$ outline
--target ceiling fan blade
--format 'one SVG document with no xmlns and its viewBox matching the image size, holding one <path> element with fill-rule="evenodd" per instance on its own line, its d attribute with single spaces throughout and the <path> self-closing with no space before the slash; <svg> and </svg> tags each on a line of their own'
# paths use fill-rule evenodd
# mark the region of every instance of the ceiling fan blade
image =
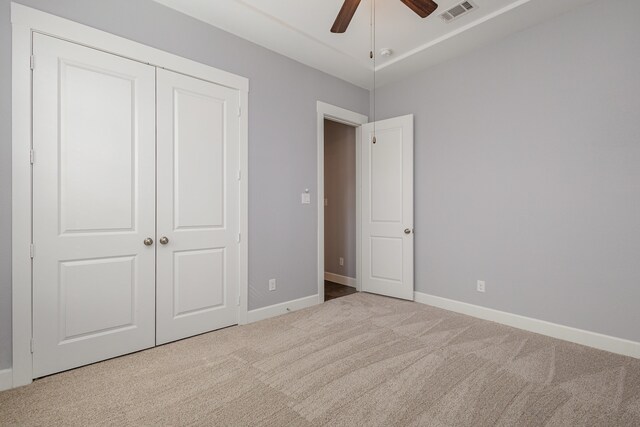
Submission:
<svg viewBox="0 0 640 427">
<path fill-rule="evenodd" d="M 401 0 L 402 2 L 422 18 L 425 18 L 434 12 L 438 8 L 438 4 L 431 0 Z"/>
<path fill-rule="evenodd" d="M 341 8 L 331 29 L 331 33 L 344 33 L 346 30 L 361 0 L 345 0 Z"/>
</svg>

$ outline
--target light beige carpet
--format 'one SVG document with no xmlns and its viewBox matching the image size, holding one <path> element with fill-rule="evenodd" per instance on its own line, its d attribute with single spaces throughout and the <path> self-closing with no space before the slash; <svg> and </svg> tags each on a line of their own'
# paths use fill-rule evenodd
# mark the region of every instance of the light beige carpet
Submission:
<svg viewBox="0 0 640 427">
<path fill-rule="evenodd" d="M 640 361 L 541 336 L 423 305 L 366 294 L 354 294 L 315 307 L 246 326 L 230 328 L 45 378 L 25 387 L 0 393 L 0 425 L 204 425 L 227 426 L 256 425 L 289 426 L 324 425 L 349 426 L 480 426 L 547 425 L 640 426 Z"/>
</svg>

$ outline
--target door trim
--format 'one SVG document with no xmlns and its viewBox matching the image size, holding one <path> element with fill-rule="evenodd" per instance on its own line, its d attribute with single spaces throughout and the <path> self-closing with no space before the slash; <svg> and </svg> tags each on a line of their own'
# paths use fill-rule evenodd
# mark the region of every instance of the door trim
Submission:
<svg viewBox="0 0 640 427">
<path fill-rule="evenodd" d="M 245 78 L 87 26 L 12 2 L 11 6 L 12 40 L 12 247 L 12 363 L 13 387 L 29 384 L 33 378 L 32 355 L 31 351 L 32 339 L 32 190 L 31 167 L 32 132 L 32 93 L 31 72 L 32 34 L 36 32 L 79 44 L 111 54 L 180 73 L 238 90 L 240 110 L 239 148 L 240 194 L 239 292 L 240 300 L 238 315 L 239 324 L 247 324 L 248 294 L 248 103 L 249 80 Z"/>
<path fill-rule="evenodd" d="M 361 157 L 360 126 L 369 122 L 368 117 L 364 115 L 332 105 L 318 101 L 317 106 L 317 188 L 318 196 L 317 200 L 318 212 L 317 235 L 318 245 L 317 249 L 318 289 L 318 304 L 324 303 L 325 264 L 324 259 L 324 213 L 324 123 L 325 119 L 355 127 L 356 131 L 356 235 L 356 290 L 361 291 L 359 278 L 361 277 L 360 271 L 361 259 L 359 238 L 361 230 L 360 223 L 361 198 L 360 193 L 361 184 L 360 179 Z"/>
</svg>

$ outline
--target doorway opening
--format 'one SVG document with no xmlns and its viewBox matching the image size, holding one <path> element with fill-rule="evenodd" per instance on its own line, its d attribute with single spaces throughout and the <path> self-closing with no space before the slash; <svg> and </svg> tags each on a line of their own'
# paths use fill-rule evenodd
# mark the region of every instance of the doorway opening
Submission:
<svg viewBox="0 0 640 427">
<path fill-rule="evenodd" d="M 356 127 L 334 121 L 324 118 L 324 258 L 325 259 L 324 278 L 325 301 L 344 296 L 357 292 L 356 287 L 356 244 L 357 240 L 356 231 Z"/>
<path fill-rule="evenodd" d="M 360 195 L 361 131 L 361 127 L 368 122 L 368 117 L 358 113 L 319 101 L 317 101 L 317 181 L 318 190 L 317 207 L 317 239 L 318 243 L 317 252 L 318 261 L 317 268 L 318 303 L 325 303 L 325 252 L 325 126 L 327 122 L 331 127 L 334 123 L 346 126 L 354 135 L 351 139 L 354 145 L 355 155 L 352 163 L 355 173 L 355 187 L 353 197 L 355 201 L 355 239 L 352 243 L 355 247 L 355 271 L 347 289 L 339 288 L 340 290 L 354 292 L 353 285 L 356 291 L 360 291 L 360 274 L 361 262 L 360 245 L 361 231 L 360 214 L 361 208 Z M 334 275 L 329 281 L 340 286 L 345 286 Z M 332 200 L 328 196 L 327 205 L 332 207 Z M 347 260 L 345 256 L 341 256 L 346 259 L 342 263 L 346 264 Z M 339 255 L 336 263 L 340 264 Z M 332 288 L 330 293 L 334 294 Z"/>
</svg>

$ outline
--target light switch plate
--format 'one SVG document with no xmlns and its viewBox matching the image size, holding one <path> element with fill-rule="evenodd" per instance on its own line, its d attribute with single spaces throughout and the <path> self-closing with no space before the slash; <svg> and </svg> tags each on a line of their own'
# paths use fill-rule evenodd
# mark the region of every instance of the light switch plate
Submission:
<svg viewBox="0 0 640 427">
<path fill-rule="evenodd" d="M 301 203 L 304 204 L 310 204 L 311 202 L 311 197 L 309 193 L 302 193 L 301 198 Z"/>
</svg>

